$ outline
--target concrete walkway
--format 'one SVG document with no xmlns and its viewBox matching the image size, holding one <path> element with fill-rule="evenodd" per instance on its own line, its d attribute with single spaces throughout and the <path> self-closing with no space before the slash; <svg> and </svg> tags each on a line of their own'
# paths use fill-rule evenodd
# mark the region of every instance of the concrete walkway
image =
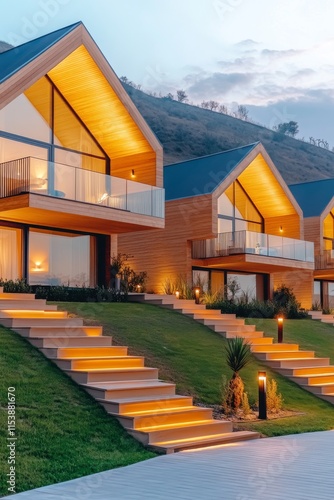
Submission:
<svg viewBox="0 0 334 500">
<path fill-rule="evenodd" d="M 167 500 L 175 499 L 240 500 L 334 500 L 334 431 L 328 431 L 263 439 L 213 448 L 162 456 L 130 466 L 100 473 L 70 481 L 10 496 L 10 500 Z"/>
</svg>

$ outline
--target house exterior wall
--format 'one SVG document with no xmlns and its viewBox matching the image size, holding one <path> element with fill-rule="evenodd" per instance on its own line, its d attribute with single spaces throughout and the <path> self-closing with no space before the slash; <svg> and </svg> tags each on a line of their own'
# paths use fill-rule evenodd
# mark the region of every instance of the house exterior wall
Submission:
<svg viewBox="0 0 334 500">
<path fill-rule="evenodd" d="M 270 288 L 272 291 L 278 287 L 283 284 L 292 289 L 297 299 L 301 303 L 301 307 L 306 309 L 306 310 L 311 308 L 313 300 L 313 271 L 307 270 L 300 270 L 300 271 L 273 273 L 270 278 Z"/>
<path fill-rule="evenodd" d="M 147 290 L 163 293 L 163 284 L 167 278 L 175 280 L 178 275 L 184 275 L 190 284 L 192 276 L 191 240 L 213 237 L 213 221 L 216 226 L 216 219 L 212 214 L 217 212 L 213 208 L 212 195 L 207 195 L 166 202 L 165 229 L 161 230 L 150 231 L 118 236 L 118 251 L 133 256 L 129 261 L 130 265 L 137 271 L 148 271 L 148 277 Z"/>
</svg>

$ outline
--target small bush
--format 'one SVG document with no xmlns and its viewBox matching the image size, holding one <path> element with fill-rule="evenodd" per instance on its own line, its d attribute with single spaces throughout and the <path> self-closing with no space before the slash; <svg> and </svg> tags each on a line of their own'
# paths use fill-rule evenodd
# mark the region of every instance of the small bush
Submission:
<svg viewBox="0 0 334 500">
<path fill-rule="evenodd" d="M 31 293 L 31 288 L 24 279 L 8 280 L 3 280 L 1 277 L 0 282 L 0 287 L 3 287 L 5 293 Z"/>
<path fill-rule="evenodd" d="M 268 379 L 267 384 L 266 394 L 267 404 L 267 409 L 268 413 L 272 413 L 273 414 L 278 413 L 282 410 L 283 404 L 283 399 L 282 394 L 278 393 L 278 389 L 276 381 L 273 378 L 272 380 Z"/>
<path fill-rule="evenodd" d="M 93 288 L 79 287 L 70 287 L 62 285 L 60 286 L 39 286 L 35 288 L 36 298 L 42 298 L 51 301 L 76 302 L 123 302 L 127 301 L 128 296 L 127 292 L 122 291 L 110 288 L 98 287 Z"/>
<path fill-rule="evenodd" d="M 247 392 L 244 392 L 242 397 L 242 401 L 241 408 L 243 416 L 246 417 L 251 414 L 251 408 L 249 403 L 248 396 Z"/>
</svg>

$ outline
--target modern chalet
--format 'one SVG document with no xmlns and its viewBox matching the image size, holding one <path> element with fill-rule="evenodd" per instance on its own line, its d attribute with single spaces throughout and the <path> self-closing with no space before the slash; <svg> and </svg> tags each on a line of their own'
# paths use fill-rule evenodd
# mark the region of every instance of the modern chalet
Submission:
<svg viewBox="0 0 334 500">
<path fill-rule="evenodd" d="M 56 285 L 62 284 L 91 286 L 108 284 L 111 247 L 117 234 L 135 231 L 162 229 L 164 225 L 164 203 L 162 147 L 136 108 L 108 63 L 82 23 L 77 23 L 1 53 L 0 59 L 0 275 L 2 279 L 26 278 L 29 284 Z"/>
<path fill-rule="evenodd" d="M 323 309 L 329 309 L 334 308 L 334 179 L 326 179 L 322 180 L 291 185 L 289 187 L 302 209 L 304 216 L 304 225 L 305 237 L 314 242 L 315 248 L 314 292 L 314 296 L 313 300 L 315 304 L 321 305 Z"/>
<path fill-rule="evenodd" d="M 258 300 L 268 299 L 276 286 L 283 283 L 291 287 L 304 308 L 309 308 L 312 302 L 314 258 L 314 244 L 304 240 L 303 213 L 285 182 L 262 145 L 256 143 L 228 151 L 167 166 L 164 169 L 164 184 L 166 191 L 166 227 L 153 232 L 135 233 L 119 236 L 119 250 L 134 255 L 133 265 L 138 269 L 147 271 L 150 279 L 147 288 L 160 292 L 165 279 L 174 279 L 179 275 L 184 275 L 190 284 L 199 278 L 213 291 L 221 289 L 229 280 L 237 280 L 243 292 Z"/>
</svg>

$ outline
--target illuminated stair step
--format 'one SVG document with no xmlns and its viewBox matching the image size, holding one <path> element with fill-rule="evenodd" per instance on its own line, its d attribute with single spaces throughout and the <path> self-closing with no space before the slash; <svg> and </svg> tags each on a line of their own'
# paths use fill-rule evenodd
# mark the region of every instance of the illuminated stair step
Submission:
<svg viewBox="0 0 334 500">
<path fill-rule="evenodd" d="M 33 301 L 31 300 L 28 301 L 20 300 L 4 299 L 6 300 L 0 300 L 0 310 L 7 309 L 11 310 L 22 309 L 36 310 L 40 310 L 57 311 L 57 305 L 50 305 L 46 304 L 46 299 L 37 299 Z"/>
<path fill-rule="evenodd" d="M 247 431 L 240 431 L 236 432 L 231 432 L 219 434 L 215 434 L 204 437 L 194 437 L 185 439 L 164 441 L 152 443 L 148 447 L 154 451 L 160 452 L 162 451 L 168 454 L 180 451 L 205 448 L 232 444 L 242 441 L 256 439 L 260 437 L 258 433 Z"/>
<path fill-rule="evenodd" d="M 170 424 L 172 425 L 159 426 L 154 430 L 148 428 L 145 432 L 145 429 L 139 430 L 129 430 L 129 433 L 134 436 L 145 445 L 152 444 L 156 442 L 192 438 L 196 438 L 201 437 L 202 439 L 209 437 L 213 434 L 221 434 L 233 431 L 233 424 L 229 421 L 205 420 L 203 421 L 187 422 L 176 425 Z"/>
<path fill-rule="evenodd" d="M 266 359 L 266 364 L 273 368 L 299 368 L 303 367 L 322 366 L 329 365 L 330 361 L 329 358 L 317 358 L 313 357 L 311 358 L 297 359 L 267 360 Z"/>
<path fill-rule="evenodd" d="M 258 359 L 263 360 L 284 360 L 291 359 L 300 360 L 304 358 L 308 358 L 309 359 L 314 357 L 314 352 L 312 351 L 284 351 L 280 352 L 254 352 L 254 353 Z"/>
<path fill-rule="evenodd" d="M 153 412 L 163 412 L 174 409 L 182 409 L 192 407 L 193 402 L 193 398 L 188 396 L 172 395 L 161 396 L 163 395 L 152 396 L 146 396 L 146 397 L 138 395 L 134 397 L 130 398 L 114 399 L 110 400 L 102 399 L 97 399 L 104 407 L 108 412 L 113 413 L 130 415 L 137 414 L 146 413 L 150 411 Z"/>
<path fill-rule="evenodd" d="M 299 368 L 284 368 L 280 369 L 280 373 L 287 376 L 305 376 L 305 377 L 319 374 L 322 375 L 329 375 L 334 374 L 334 366 L 328 365 L 324 365 L 326 366 L 311 366 Z"/>
<path fill-rule="evenodd" d="M 60 359 L 58 358 L 53 360 L 57 365 L 60 368 L 64 370 L 78 370 L 111 368 L 140 367 L 144 367 L 144 358 L 137 356 L 118 356 L 120 357 L 114 356 L 116 357 L 112 357 L 97 359 Z"/>
<path fill-rule="evenodd" d="M 122 346 L 108 346 L 94 347 L 88 346 L 90 347 L 74 347 L 52 348 L 42 349 L 43 354 L 50 358 L 73 359 L 77 358 L 82 359 L 86 358 L 90 359 L 95 358 L 105 358 L 109 356 L 127 356 L 128 347 Z"/>
<path fill-rule="evenodd" d="M 174 428 L 178 426 L 189 425 L 193 425 L 195 422 L 212 421 L 212 410 L 205 408 L 192 407 L 184 409 L 172 410 L 155 413 L 149 412 L 150 413 L 135 416 L 114 414 L 124 428 L 129 429 L 140 430 L 145 432 L 149 432 L 158 428 Z"/>
<path fill-rule="evenodd" d="M 306 375 L 292 376 L 291 379 L 295 381 L 297 383 L 301 385 L 313 385 L 324 384 L 333 383 L 334 385 L 334 374 L 315 374 L 311 375 Z"/>
<path fill-rule="evenodd" d="M 255 345 L 251 346 L 251 350 L 253 353 L 268 352 L 273 352 L 292 351 L 297 351 L 301 352 L 303 351 L 299 351 L 299 346 L 298 344 L 294 344 L 274 343 L 276 344 L 268 345 Z"/>
<path fill-rule="evenodd" d="M 112 346 L 112 337 L 102 336 L 70 336 L 48 336 L 40 338 L 36 337 L 26 337 L 29 342 L 36 347 L 40 349 L 45 348 L 54 348 L 77 347 L 81 347 Z"/>
<path fill-rule="evenodd" d="M 77 370 L 67 370 L 66 372 L 72 379 L 81 384 L 89 384 L 97 382 L 105 382 L 143 380 L 158 380 L 158 368 L 142 367 L 137 367 L 135 368 L 125 368 L 103 369 Z"/>
<path fill-rule="evenodd" d="M 35 298 L 35 294 L 27 293 L 13 293 L 3 292 L 5 293 L 0 293 L 0 301 L 3 300 L 17 300 L 15 299 L 27 301 L 32 301 L 36 300 Z"/>
<path fill-rule="evenodd" d="M 43 338 L 52 338 L 61 336 L 70 338 L 73 337 L 80 337 L 84 336 L 88 337 L 97 337 L 102 336 L 102 327 L 84 326 L 71 326 L 67 325 L 66 327 L 60 326 L 53 326 L 53 322 L 50 326 L 46 327 L 44 326 L 22 327 L 18 327 L 14 328 L 16 332 L 24 337 Z"/>
<path fill-rule="evenodd" d="M 1 318 L 0 323 L 4 326 L 15 329 L 16 328 L 40 326 L 50 327 L 57 326 L 67 327 L 76 326 L 83 326 L 83 320 L 80 318 L 58 318 L 60 319 L 52 318 Z"/>
<path fill-rule="evenodd" d="M 0 320 L 3 318 L 26 318 L 28 319 L 33 318 L 54 319 L 67 318 L 68 314 L 66 311 L 56 311 L 34 310 L 0 310 Z"/>
<path fill-rule="evenodd" d="M 234 327 L 237 329 L 244 329 L 250 331 L 254 331 L 256 327 L 254 326 L 256 325 L 245 325 L 243 320 L 233 319 L 208 318 L 202 317 L 204 318 L 199 318 L 195 320 L 207 326 L 213 325 L 217 325 L 230 326 Z"/>
<path fill-rule="evenodd" d="M 153 381 L 133 381 L 125 383 L 111 383 L 82 385 L 85 390 L 94 397 L 100 399 L 115 399 L 148 396 L 158 396 L 162 397 L 168 395 L 175 395 L 175 384 L 161 382 L 157 380 Z"/>
<path fill-rule="evenodd" d="M 232 329 L 228 328 L 226 331 L 218 328 L 211 328 L 212 330 L 226 338 L 230 338 L 241 337 L 245 339 L 245 340 L 252 339 L 259 339 L 263 338 L 264 333 L 263 331 L 245 332 L 236 331 L 231 328 Z"/>
<path fill-rule="evenodd" d="M 253 347 L 254 346 L 267 345 L 265 346 L 271 345 L 273 344 L 274 338 L 272 337 L 256 337 L 254 338 L 245 338 L 249 344 Z"/>
<path fill-rule="evenodd" d="M 334 383 L 325 383 L 323 384 L 315 385 L 317 384 L 308 385 L 310 384 L 304 385 L 301 384 L 302 387 L 316 395 L 319 394 L 333 394 L 334 392 Z"/>
</svg>

